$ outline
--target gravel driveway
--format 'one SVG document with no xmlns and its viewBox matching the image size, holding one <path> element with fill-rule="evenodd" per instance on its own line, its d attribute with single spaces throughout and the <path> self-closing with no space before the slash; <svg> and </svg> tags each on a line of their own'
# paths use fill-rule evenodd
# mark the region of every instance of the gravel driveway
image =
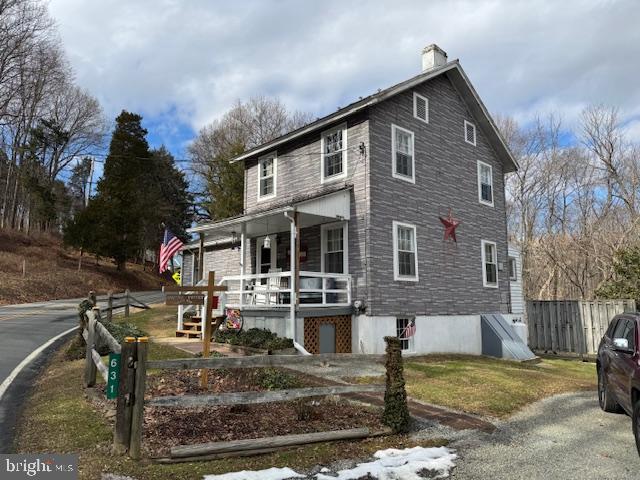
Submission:
<svg viewBox="0 0 640 480">
<path fill-rule="evenodd" d="M 640 479 L 640 459 L 637 453 L 631 429 L 631 419 L 625 415 L 603 413 L 599 408 L 596 393 L 583 392 L 555 396 L 532 405 L 499 426 L 498 430 L 492 435 L 477 433 L 459 436 L 450 446 L 455 448 L 459 457 L 452 478 L 456 479 L 509 480 L 524 479 L 528 480 L 557 479 L 570 480 L 607 479 Z"/>
</svg>

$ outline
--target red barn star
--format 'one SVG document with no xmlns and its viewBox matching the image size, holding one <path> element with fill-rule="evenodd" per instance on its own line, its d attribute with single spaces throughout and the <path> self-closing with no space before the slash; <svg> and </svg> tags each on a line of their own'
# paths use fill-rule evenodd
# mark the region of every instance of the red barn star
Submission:
<svg viewBox="0 0 640 480">
<path fill-rule="evenodd" d="M 444 225 L 445 229 L 444 234 L 444 241 L 451 239 L 457 243 L 456 233 L 455 231 L 457 227 L 461 222 L 458 220 L 453 218 L 451 211 L 449 211 L 448 217 L 439 217 L 440 221 Z"/>
</svg>

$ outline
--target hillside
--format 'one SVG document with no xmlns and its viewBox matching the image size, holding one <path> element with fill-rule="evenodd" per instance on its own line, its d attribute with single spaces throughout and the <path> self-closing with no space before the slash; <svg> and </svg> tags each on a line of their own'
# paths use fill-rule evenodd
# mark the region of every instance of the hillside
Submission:
<svg viewBox="0 0 640 480">
<path fill-rule="evenodd" d="M 78 297 L 86 296 L 89 290 L 94 290 L 99 294 L 105 293 L 111 290 L 115 292 L 122 291 L 128 288 L 133 291 L 157 289 L 168 282 L 156 274 L 143 270 L 141 265 L 127 264 L 127 272 L 118 272 L 110 259 L 100 259 L 98 266 L 95 257 L 84 255 L 81 271 L 78 271 L 79 252 L 64 248 L 60 238 L 48 235 L 27 236 L 16 232 L 0 230 L 0 304 L 10 304 Z M 26 273 L 23 277 L 23 260 L 26 261 Z"/>
</svg>

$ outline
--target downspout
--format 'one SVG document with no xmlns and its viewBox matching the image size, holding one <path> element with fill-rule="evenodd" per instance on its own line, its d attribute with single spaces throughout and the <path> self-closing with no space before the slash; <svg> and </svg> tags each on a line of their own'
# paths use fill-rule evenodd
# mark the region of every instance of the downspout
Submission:
<svg viewBox="0 0 640 480">
<path fill-rule="evenodd" d="M 295 251 L 295 247 L 297 240 L 297 233 L 296 216 L 290 214 L 290 211 L 285 211 L 284 214 L 287 219 L 291 222 L 290 235 L 290 272 L 291 276 L 290 289 L 290 321 L 292 325 L 293 335 L 293 344 L 297 351 L 304 355 L 310 355 L 310 353 L 301 345 L 296 341 L 296 316 L 297 294 L 296 296 L 298 279 L 297 260 L 297 252 Z"/>
</svg>

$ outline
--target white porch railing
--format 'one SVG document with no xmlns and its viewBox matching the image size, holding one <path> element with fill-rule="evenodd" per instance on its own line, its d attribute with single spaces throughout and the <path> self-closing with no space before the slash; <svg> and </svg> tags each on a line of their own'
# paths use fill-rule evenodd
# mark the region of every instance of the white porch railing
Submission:
<svg viewBox="0 0 640 480">
<path fill-rule="evenodd" d="M 220 283 L 227 286 L 228 290 L 222 294 L 220 303 L 228 308 L 254 308 L 285 309 L 290 308 L 291 296 L 291 272 L 275 272 L 266 274 L 224 276 Z M 341 274 L 301 271 L 299 275 L 299 308 L 328 307 L 339 307 L 350 306 L 352 302 L 351 291 L 351 276 L 347 274 Z"/>
<path fill-rule="evenodd" d="M 227 286 L 228 290 L 220 293 L 218 307 L 214 314 L 221 315 L 225 308 L 287 310 L 291 308 L 291 272 L 275 272 L 266 274 L 259 274 L 224 276 L 217 284 Z M 352 304 L 352 282 L 350 274 L 341 274 L 301 271 L 299 276 L 300 282 L 298 308 L 348 307 Z M 195 308 L 202 310 L 201 306 L 178 306 L 178 330 L 182 329 L 185 313 Z M 198 285 L 206 283 L 202 280 Z M 204 332 L 204 318 L 202 328 Z"/>
</svg>

